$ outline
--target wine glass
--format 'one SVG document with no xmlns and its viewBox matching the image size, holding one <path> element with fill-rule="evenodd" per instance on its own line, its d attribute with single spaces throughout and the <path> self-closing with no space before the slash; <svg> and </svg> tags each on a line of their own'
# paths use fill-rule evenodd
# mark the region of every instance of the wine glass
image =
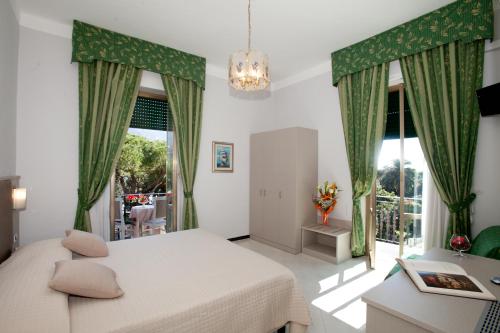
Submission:
<svg viewBox="0 0 500 333">
<path fill-rule="evenodd" d="M 459 253 L 454 254 L 461 257 L 465 256 L 462 252 L 467 251 L 471 248 L 471 244 L 470 241 L 466 235 L 457 234 L 453 234 L 451 238 L 450 239 L 450 244 L 451 248 L 452 248 Z"/>
</svg>

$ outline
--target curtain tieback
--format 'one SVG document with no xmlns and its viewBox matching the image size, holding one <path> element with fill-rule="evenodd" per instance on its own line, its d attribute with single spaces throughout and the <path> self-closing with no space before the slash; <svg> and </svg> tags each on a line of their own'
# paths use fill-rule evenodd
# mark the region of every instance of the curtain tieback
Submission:
<svg viewBox="0 0 500 333">
<path fill-rule="evenodd" d="M 78 205 L 85 211 L 89 211 L 91 207 L 86 203 L 86 200 L 82 193 L 82 192 L 79 188 L 78 190 Z"/>
<path fill-rule="evenodd" d="M 474 193 L 470 193 L 465 199 L 459 202 L 453 203 L 448 205 L 449 211 L 452 213 L 458 213 L 463 210 L 469 207 L 471 203 L 475 200 L 476 196 L 476 194 Z"/>
<path fill-rule="evenodd" d="M 184 194 L 184 198 L 192 198 L 193 194 L 192 192 L 183 192 Z"/>
</svg>

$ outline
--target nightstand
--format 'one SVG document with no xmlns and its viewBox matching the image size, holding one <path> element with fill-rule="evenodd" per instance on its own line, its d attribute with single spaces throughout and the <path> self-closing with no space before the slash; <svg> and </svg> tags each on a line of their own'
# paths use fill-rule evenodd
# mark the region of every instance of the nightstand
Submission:
<svg viewBox="0 0 500 333">
<path fill-rule="evenodd" d="M 307 225 L 302 227 L 302 252 L 320 259 L 336 264 L 340 263 L 351 258 L 350 240 L 351 232 L 352 231 L 329 225 L 317 224 Z"/>
</svg>

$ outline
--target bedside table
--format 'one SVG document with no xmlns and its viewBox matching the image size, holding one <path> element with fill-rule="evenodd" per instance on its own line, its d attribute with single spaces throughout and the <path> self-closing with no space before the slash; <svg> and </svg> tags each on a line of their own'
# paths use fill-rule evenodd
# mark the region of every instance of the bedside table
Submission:
<svg viewBox="0 0 500 333">
<path fill-rule="evenodd" d="M 336 264 L 340 263 L 351 258 L 350 240 L 351 232 L 352 231 L 329 225 L 315 224 L 306 226 L 302 226 L 302 252 L 317 258 Z"/>
</svg>

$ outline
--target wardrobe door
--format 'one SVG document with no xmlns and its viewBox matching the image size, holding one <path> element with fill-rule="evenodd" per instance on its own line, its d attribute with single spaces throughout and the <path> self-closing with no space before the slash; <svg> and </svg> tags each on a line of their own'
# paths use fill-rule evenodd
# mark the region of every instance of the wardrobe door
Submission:
<svg viewBox="0 0 500 333">
<path fill-rule="evenodd" d="M 311 199 L 312 195 L 316 192 L 316 187 L 318 183 L 318 133 L 316 130 L 304 129 L 300 129 L 297 144 L 297 201 L 296 205 L 297 209 L 297 227 L 299 228 L 303 225 L 309 225 L 317 222 L 317 214 Z"/>
<path fill-rule="evenodd" d="M 263 157 L 263 149 L 265 149 L 265 135 L 261 133 L 262 134 L 255 134 L 251 135 L 250 160 L 250 234 L 262 237 L 264 236 L 263 210 L 264 202 L 264 183 L 265 161 Z"/>
<path fill-rule="evenodd" d="M 296 149 L 295 145 L 297 138 L 297 131 L 294 129 L 277 130 L 274 140 L 275 145 L 272 175 L 273 173 L 273 185 L 275 189 L 273 193 L 273 205 L 274 209 L 273 220 L 271 221 L 272 231 L 276 242 L 289 248 L 297 250 L 296 238 L 298 233 L 295 227 L 295 218 L 296 182 L 295 183 L 296 173 Z"/>
<path fill-rule="evenodd" d="M 277 193 L 275 184 L 276 170 L 276 162 L 277 158 L 276 153 L 277 146 L 276 145 L 276 137 L 275 132 L 265 132 L 263 135 L 262 147 L 260 154 L 263 163 L 262 166 L 262 187 L 263 191 L 262 198 L 263 204 L 261 209 L 262 213 L 262 227 L 263 233 L 262 237 L 267 240 L 273 242 L 277 242 L 275 229 L 276 209 L 277 201 L 276 203 Z"/>
</svg>

